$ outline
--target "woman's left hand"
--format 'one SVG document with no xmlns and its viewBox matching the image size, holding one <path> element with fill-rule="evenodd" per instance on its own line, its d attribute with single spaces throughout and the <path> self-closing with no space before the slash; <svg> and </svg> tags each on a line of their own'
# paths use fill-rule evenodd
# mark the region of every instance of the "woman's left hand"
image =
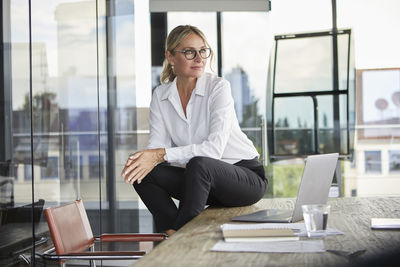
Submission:
<svg viewBox="0 0 400 267">
<path fill-rule="evenodd" d="M 141 184 L 142 179 L 155 167 L 157 163 L 164 161 L 165 149 L 161 148 L 159 149 L 152 149 L 140 151 L 135 153 L 129 157 L 121 174 L 124 179 L 126 183 L 132 184 L 136 181 Z"/>
</svg>

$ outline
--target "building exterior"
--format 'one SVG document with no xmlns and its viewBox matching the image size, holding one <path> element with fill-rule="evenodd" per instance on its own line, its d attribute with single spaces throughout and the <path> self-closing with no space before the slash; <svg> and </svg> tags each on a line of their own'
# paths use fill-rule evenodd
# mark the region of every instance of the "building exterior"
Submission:
<svg viewBox="0 0 400 267">
<path fill-rule="evenodd" d="M 345 183 L 345 195 L 350 196 L 398 195 L 400 186 L 400 110 L 399 100 L 400 92 L 400 68 L 388 68 L 386 69 L 366 69 L 357 71 L 357 123 L 356 140 L 354 150 L 354 157 L 352 162 L 346 162 L 344 171 Z"/>
<path fill-rule="evenodd" d="M 246 106 L 250 104 L 251 97 L 248 79 L 248 76 L 244 70 L 240 67 L 236 67 L 226 74 L 225 78 L 230 81 L 231 87 L 232 95 L 235 101 L 234 105 L 235 107 L 236 114 L 238 118 L 239 123 L 243 122 L 245 110 Z"/>
</svg>

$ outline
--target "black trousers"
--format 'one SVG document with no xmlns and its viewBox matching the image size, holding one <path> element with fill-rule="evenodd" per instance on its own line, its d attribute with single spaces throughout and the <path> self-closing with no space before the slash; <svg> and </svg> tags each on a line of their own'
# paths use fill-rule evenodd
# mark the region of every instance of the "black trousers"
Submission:
<svg viewBox="0 0 400 267">
<path fill-rule="evenodd" d="M 161 232 L 170 229 L 177 230 L 201 212 L 206 205 L 226 206 L 230 207 L 250 205 L 255 203 L 263 197 L 268 183 L 265 175 L 263 166 L 255 159 L 251 160 L 243 160 L 234 164 L 230 164 L 222 161 L 206 157 L 194 157 L 188 163 L 186 168 L 182 168 L 171 166 L 167 163 L 163 163 L 158 165 L 144 178 L 140 184 L 134 183 L 134 188 L 152 214 L 156 225 L 157 231 Z M 172 198 L 180 200 L 178 209 L 172 199 Z"/>
</svg>

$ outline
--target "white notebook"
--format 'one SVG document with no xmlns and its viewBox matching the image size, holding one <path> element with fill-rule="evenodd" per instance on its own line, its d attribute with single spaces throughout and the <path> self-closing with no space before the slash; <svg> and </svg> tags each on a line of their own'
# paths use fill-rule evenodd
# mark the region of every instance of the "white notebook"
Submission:
<svg viewBox="0 0 400 267">
<path fill-rule="evenodd" d="M 292 229 L 228 229 L 221 227 L 223 235 L 225 242 L 264 242 L 287 241 L 292 241 L 299 240 L 299 238 Z"/>
<path fill-rule="evenodd" d="M 371 218 L 371 228 L 374 229 L 400 229 L 400 218 Z"/>
</svg>

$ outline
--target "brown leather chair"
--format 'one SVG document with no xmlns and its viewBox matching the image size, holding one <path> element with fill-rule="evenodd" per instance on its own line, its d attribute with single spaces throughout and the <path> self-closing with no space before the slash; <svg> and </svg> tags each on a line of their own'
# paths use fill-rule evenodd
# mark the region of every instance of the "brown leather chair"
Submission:
<svg viewBox="0 0 400 267">
<path fill-rule="evenodd" d="M 98 237 L 94 237 L 91 228 L 82 200 L 79 200 L 59 206 L 48 208 L 44 211 L 54 245 L 55 247 L 39 255 L 47 260 L 57 260 L 63 266 L 66 260 L 90 260 L 91 267 L 95 264 L 93 260 L 118 260 L 137 259 L 144 255 L 145 251 L 94 251 L 94 245 L 95 241 L 106 242 L 128 242 L 151 241 L 161 241 L 167 238 L 167 234 L 103 234 Z"/>
</svg>

